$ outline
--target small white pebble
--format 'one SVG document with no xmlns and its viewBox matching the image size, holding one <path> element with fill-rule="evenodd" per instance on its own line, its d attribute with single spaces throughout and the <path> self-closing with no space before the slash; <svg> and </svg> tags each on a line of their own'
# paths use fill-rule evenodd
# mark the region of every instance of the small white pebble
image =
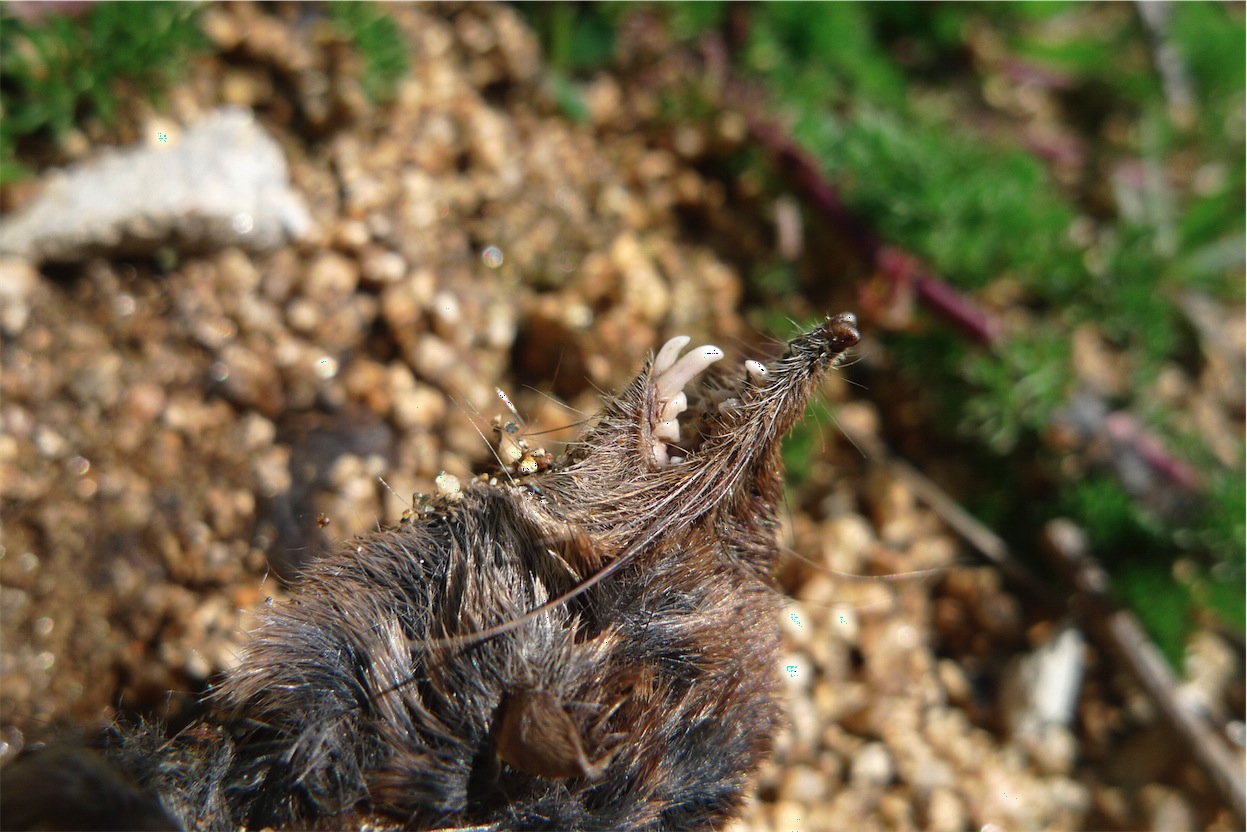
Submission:
<svg viewBox="0 0 1247 832">
<path fill-rule="evenodd" d="M 320 379 L 327 380 L 334 378 L 337 374 L 339 367 L 337 360 L 331 357 L 326 356 L 321 358 L 315 363 L 314 368 L 315 373 Z"/>
<path fill-rule="evenodd" d="M 885 786 L 890 783 L 895 775 L 895 769 L 892 757 L 885 744 L 878 742 L 865 744 L 852 763 L 850 773 L 850 782 L 856 786 Z"/>
<path fill-rule="evenodd" d="M 461 500 L 463 496 L 459 479 L 453 475 L 447 473 L 443 471 L 435 478 L 435 484 L 439 495 L 451 500 Z"/>
<path fill-rule="evenodd" d="M 524 455 L 524 448 L 514 433 L 504 429 L 499 433 L 498 450 L 498 454 L 504 463 L 515 463 L 520 461 Z"/>
</svg>

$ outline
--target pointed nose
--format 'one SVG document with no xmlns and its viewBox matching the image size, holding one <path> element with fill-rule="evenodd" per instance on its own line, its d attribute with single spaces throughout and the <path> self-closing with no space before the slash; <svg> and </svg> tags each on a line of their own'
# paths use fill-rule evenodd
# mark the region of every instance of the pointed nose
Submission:
<svg viewBox="0 0 1247 832">
<path fill-rule="evenodd" d="M 838 353 L 853 347 L 860 341 L 860 333 L 858 329 L 856 316 L 850 312 L 844 312 L 829 318 L 824 328 L 829 340 L 832 351 Z"/>
</svg>

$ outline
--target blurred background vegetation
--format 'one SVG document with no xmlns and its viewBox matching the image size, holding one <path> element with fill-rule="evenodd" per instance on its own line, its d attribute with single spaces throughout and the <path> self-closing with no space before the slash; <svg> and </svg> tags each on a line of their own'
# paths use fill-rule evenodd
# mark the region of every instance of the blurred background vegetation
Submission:
<svg viewBox="0 0 1247 832">
<path fill-rule="evenodd" d="M 713 69 L 744 86 L 848 207 L 850 219 L 818 211 L 817 198 L 804 202 L 808 236 L 872 234 L 975 303 L 1002 329 L 986 340 L 910 303 L 913 287 L 887 273 L 887 254 L 848 244 L 793 263 L 779 257 L 752 263 L 753 296 L 774 314 L 757 319 L 761 329 L 783 333 L 783 318 L 811 312 L 799 299 L 819 280 L 858 279 L 866 327 L 876 338 L 865 396 L 904 416 L 888 419 L 892 442 L 947 482 L 973 512 L 1037 565 L 1039 530 L 1052 516 L 1069 516 L 1084 527 L 1123 599 L 1141 616 L 1171 662 L 1180 658 L 1186 636 L 1199 621 L 1242 634 L 1244 622 L 1244 486 L 1241 381 L 1227 421 L 1221 427 L 1191 418 L 1189 398 L 1160 389 L 1177 374 L 1198 377 L 1212 347 L 1194 309 L 1208 303 L 1241 309 L 1244 297 L 1244 32 L 1242 7 L 1209 3 L 1160 5 L 1021 3 L 701 3 L 652 6 L 674 42 L 727 58 Z M 615 34 L 640 12 L 635 4 L 525 5 L 565 90 L 616 61 Z M 1109 432 L 1130 425 L 1147 437 L 1151 476 L 1132 476 L 1129 463 L 1093 448 L 1108 422 Z M 671 119 L 714 118 L 716 105 L 740 103 L 742 96 L 707 93 L 704 77 L 672 86 Z M 808 184 L 760 152 L 721 162 L 735 176 L 751 167 L 773 196 Z M 1088 387 L 1076 341 L 1085 336 L 1113 365 L 1097 389 Z M 810 446 L 799 430 L 791 443 Z"/>
<path fill-rule="evenodd" d="M 690 226 L 746 274 L 754 326 L 784 336 L 793 320 L 820 314 L 831 282 L 851 287 L 872 345 L 855 372 L 884 416 L 887 438 L 1035 565 L 1040 529 L 1051 517 L 1068 516 L 1085 528 L 1123 599 L 1141 616 L 1166 654 L 1176 662 L 1191 628 L 1204 623 L 1242 637 L 1244 622 L 1244 472 L 1241 346 L 1222 344 L 1244 302 L 1244 16 L 1241 4 L 945 3 L 557 3 L 517 4 L 541 38 L 549 67 L 548 86 L 568 119 L 587 120 L 583 85 L 605 72 L 627 83 L 661 85 L 665 107 L 648 130 L 667 133 L 736 112 L 755 128 L 746 149 L 705 156 L 705 177 L 733 183 L 731 210 L 755 223 L 782 225 L 771 207 L 793 196 L 806 243 L 801 252 L 739 248 L 738 241 Z M 195 4 L 97 4 L 69 16 L 0 13 L 0 183 L 19 181 L 93 120 L 108 122 L 128 89 L 158 97 L 208 44 L 197 29 Z M 366 92 L 384 104 L 405 70 L 404 45 L 380 5 L 333 3 L 327 13 L 363 60 Z M 658 59 L 621 48 L 621 33 L 643 23 L 666 51 L 687 56 L 684 74 L 645 74 Z M 796 448 L 810 446 L 813 419 L 790 440 Z"/>
</svg>

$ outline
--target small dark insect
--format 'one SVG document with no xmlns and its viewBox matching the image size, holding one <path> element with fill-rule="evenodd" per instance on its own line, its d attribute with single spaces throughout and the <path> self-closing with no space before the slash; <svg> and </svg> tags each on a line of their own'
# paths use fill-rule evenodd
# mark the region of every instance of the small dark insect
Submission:
<svg viewBox="0 0 1247 832">
<path fill-rule="evenodd" d="M 557 461 L 502 426 L 499 474 L 462 484 L 444 475 L 430 504 L 391 529 L 364 536 L 311 563 L 287 602 L 270 606 L 244 657 L 210 699 L 210 716 L 169 740 L 157 726 L 113 730 L 103 756 L 186 829 L 290 828 L 535 829 L 712 829 L 736 815 L 781 716 L 777 699 L 780 601 L 773 582 L 782 487 L 780 444 L 827 373 L 859 339 L 853 314 L 837 315 L 789 343 L 785 355 L 767 363 L 750 361 L 736 374 L 711 367 L 723 353 L 710 345 L 680 355 L 690 339 L 672 338 L 626 390 L 608 401 L 593 427 Z M 29 802 L 4 784 L 4 823 Z"/>
<path fill-rule="evenodd" d="M 316 520 L 317 526 L 322 529 L 326 528 L 330 525 L 331 521 L 329 517 L 323 513 L 318 513 Z"/>
</svg>

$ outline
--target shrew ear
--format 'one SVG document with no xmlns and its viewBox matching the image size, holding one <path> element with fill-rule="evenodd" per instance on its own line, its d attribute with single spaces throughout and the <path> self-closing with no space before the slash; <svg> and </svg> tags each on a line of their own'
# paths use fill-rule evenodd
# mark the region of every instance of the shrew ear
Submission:
<svg viewBox="0 0 1247 832">
<path fill-rule="evenodd" d="M 556 778 L 584 777 L 594 781 L 603 775 L 613 755 L 613 750 L 592 763 L 587 757 L 581 732 L 564 708 L 562 701 L 554 694 L 544 691 L 525 691 L 505 694 L 498 712 L 497 751 L 499 758 L 515 769 L 543 777 Z"/>
</svg>

